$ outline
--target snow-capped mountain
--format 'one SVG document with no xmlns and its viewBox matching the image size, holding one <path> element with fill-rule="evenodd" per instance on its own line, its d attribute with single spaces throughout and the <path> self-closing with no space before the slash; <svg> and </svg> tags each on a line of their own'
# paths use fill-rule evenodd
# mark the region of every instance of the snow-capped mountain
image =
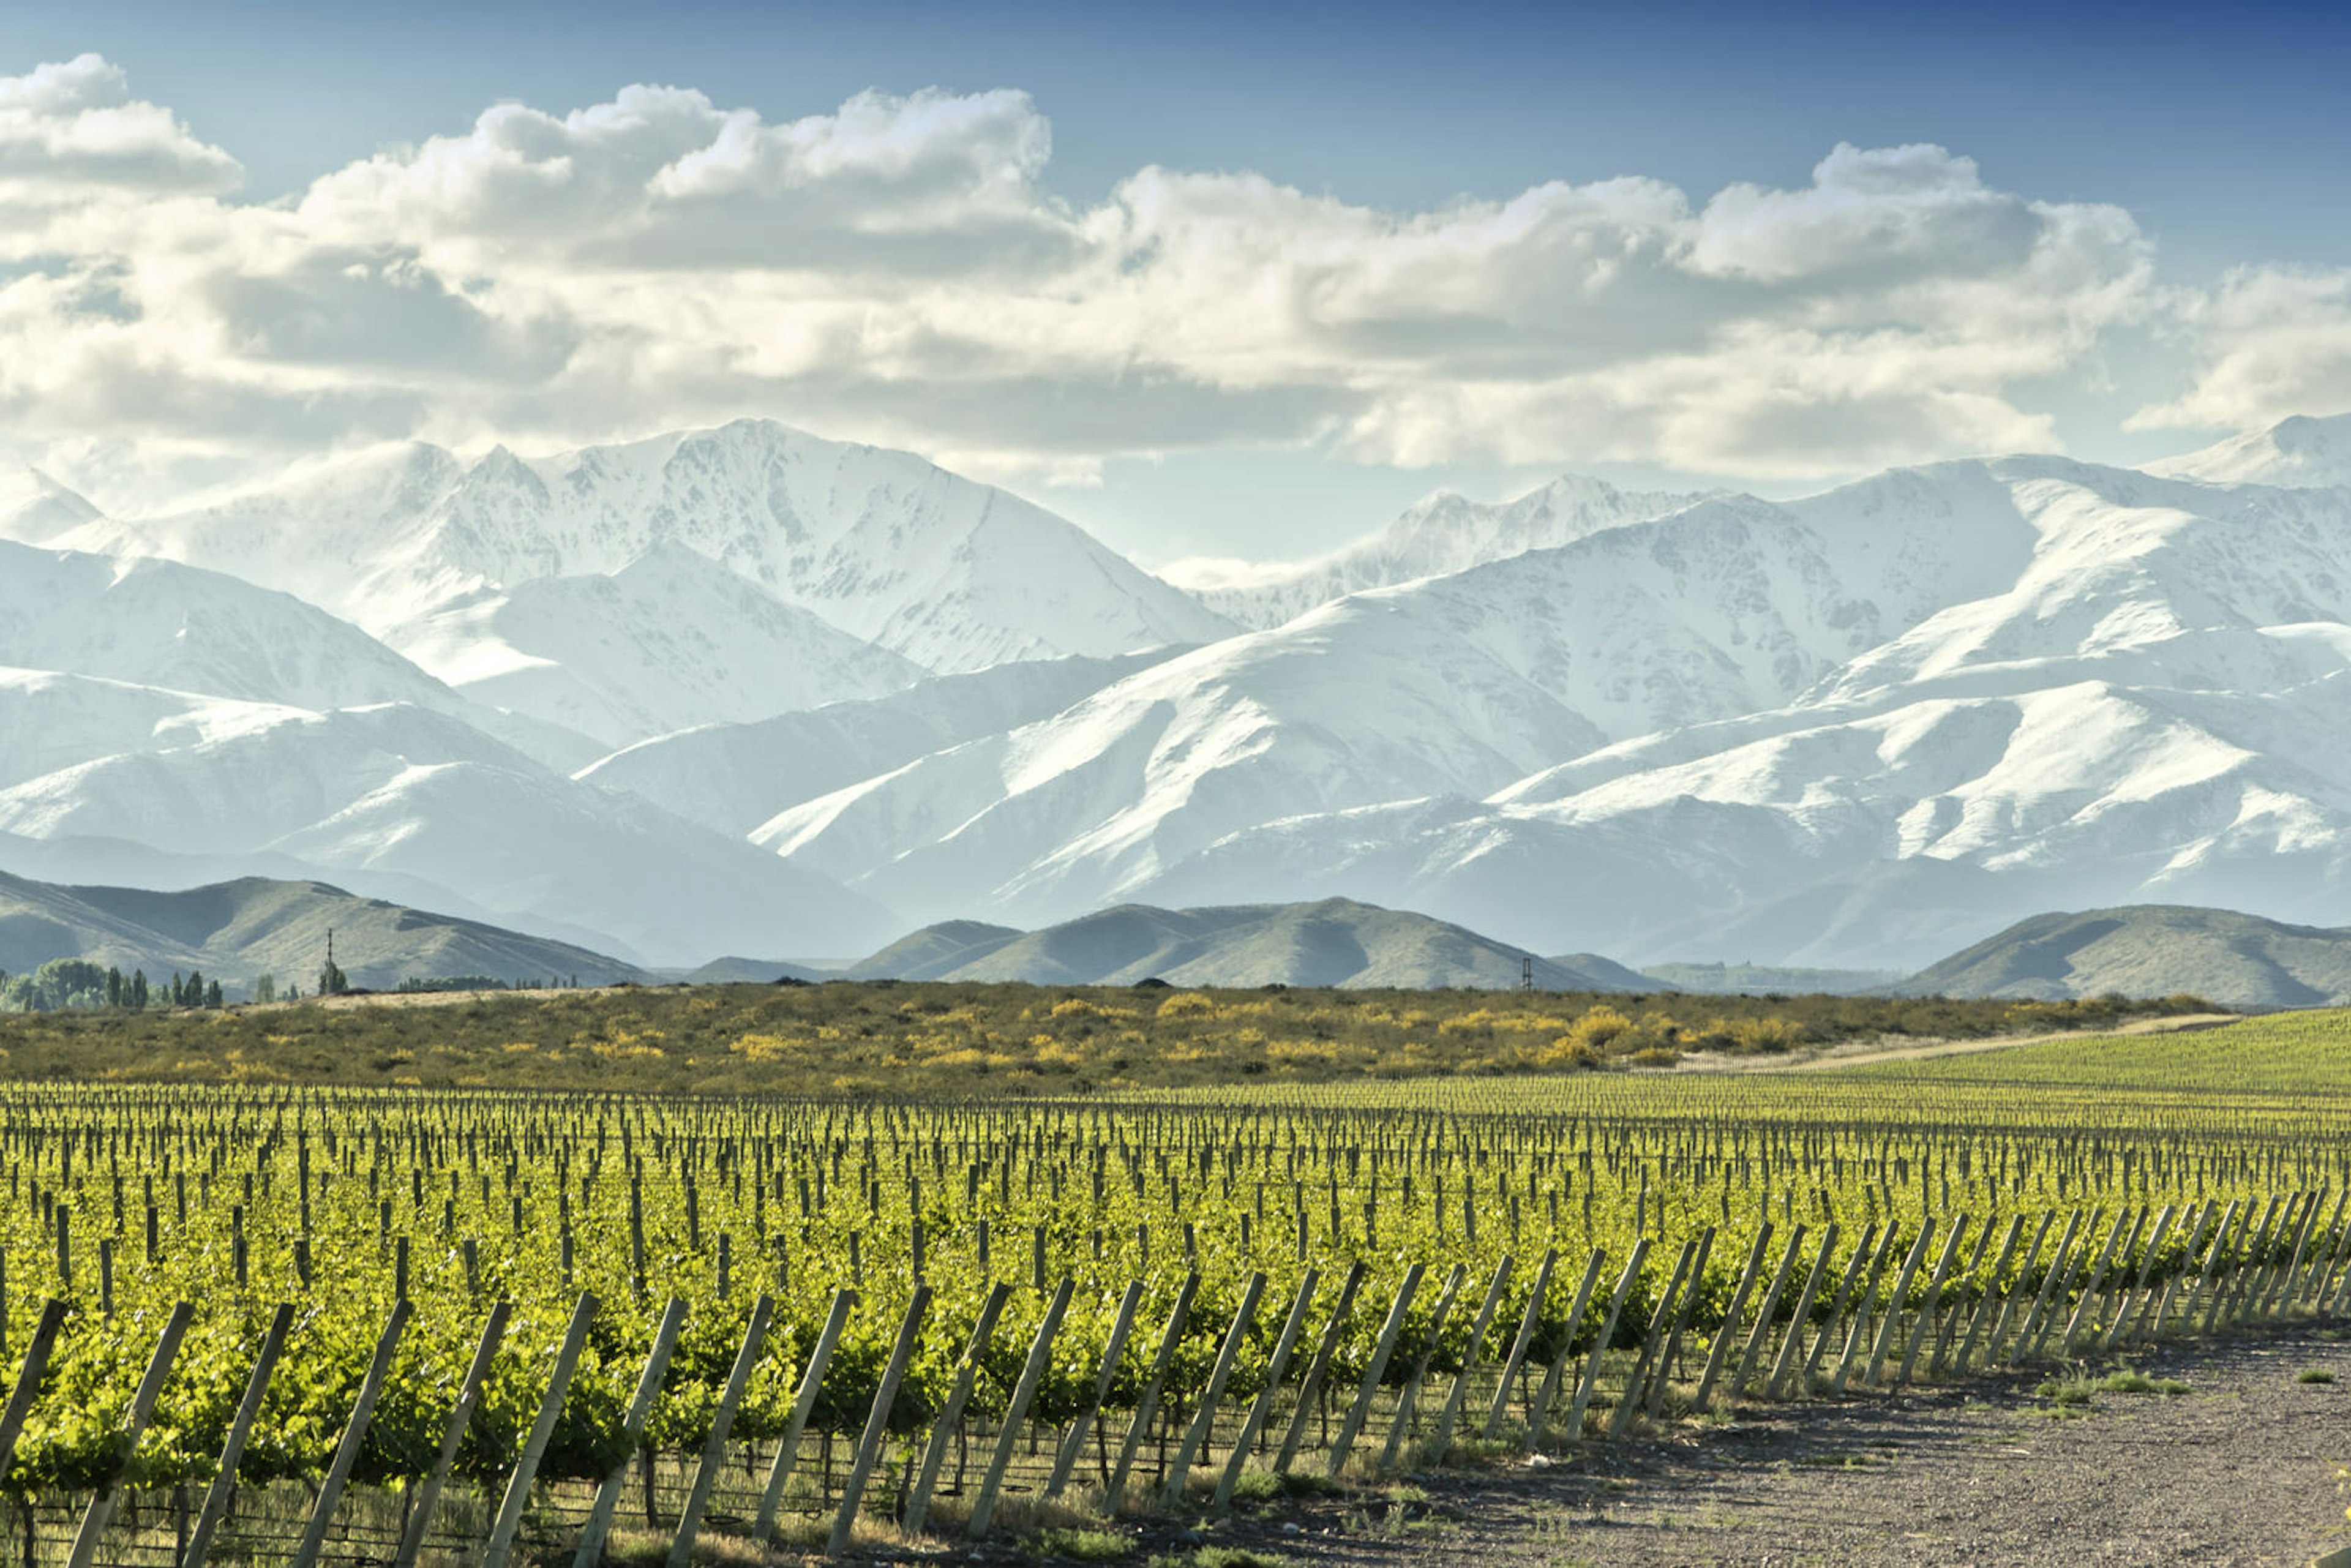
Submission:
<svg viewBox="0 0 2351 1568">
<path fill-rule="evenodd" d="M 961 478 L 908 454 L 830 442 L 764 420 L 524 459 L 500 446 L 475 462 L 423 444 L 359 454 L 177 511 L 85 529 L 66 542 L 201 561 L 300 595 L 378 634 L 431 615 L 453 601 L 546 579 L 620 573 L 657 545 L 692 550 L 839 630 L 936 672 L 967 671 L 1016 659 L 1117 653 L 1215 639 L 1232 628 L 1180 591 L 1142 571 L 1070 523 L 1009 493 Z"/>
<path fill-rule="evenodd" d="M 1383 531 L 1314 560 L 1239 571 L 1199 566 L 1177 579 L 1208 606 L 1244 626 L 1268 629 L 1349 593 L 1457 571 L 1534 550 L 1564 545 L 1603 529 L 1670 515 L 1708 497 L 1698 494 L 1625 492 L 1593 477 L 1565 476 L 1504 504 L 1482 504 L 1451 492 L 1440 492 L 1409 508 Z"/>
<path fill-rule="evenodd" d="M 1023 922 L 1128 896 L 1229 836 L 1280 819 L 1351 811 L 1404 799 L 1488 796 L 1539 768 L 1537 758 L 1573 758 L 1616 741 L 1778 707 L 1946 606 L 2007 587 L 2031 560 L 2037 535 L 2010 487 L 1980 465 L 1932 474 L 1894 474 L 1783 507 L 1742 497 L 1708 501 L 1644 526 L 1614 528 L 1458 573 L 1347 597 L 1273 630 L 1238 637 L 1120 682 L 1053 718 L 958 747 L 781 813 L 752 836 L 917 918 L 975 915 Z"/>
<path fill-rule="evenodd" d="M 2221 484 L 2249 483 L 2285 487 L 2351 486 L 2351 414 L 2322 418 L 2296 415 L 2272 427 L 2231 437 L 2200 451 L 2147 465 L 2149 474 Z"/>
<path fill-rule="evenodd" d="M 482 589 L 384 632 L 384 642 L 479 702 L 559 725 L 616 747 L 696 726 L 763 719 L 778 713 L 883 695 L 921 679 L 923 670 L 906 659 L 842 632 L 810 612 L 789 606 L 688 548 L 663 542 L 611 574 L 534 579 L 506 590 Z"/>
</svg>

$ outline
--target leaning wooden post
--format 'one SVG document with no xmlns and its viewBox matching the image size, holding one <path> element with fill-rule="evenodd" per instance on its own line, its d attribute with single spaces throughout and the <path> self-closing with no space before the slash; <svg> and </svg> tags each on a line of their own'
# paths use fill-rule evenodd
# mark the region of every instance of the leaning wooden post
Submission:
<svg viewBox="0 0 2351 1568">
<path fill-rule="evenodd" d="M 1965 1286 L 1979 1278 L 1994 1233 L 1989 1221 L 1978 1230 L 1974 1247 L 1946 1288 L 1961 1291 L 1961 1299 L 1941 1312 L 1942 1321 L 1934 1333 L 1933 1352 L 1927 1369 L 1929 1378 L 1940 1377 L 1964 1317 L 1973 1317 L 1972 1305 L 1965 1297 Z"/>
<path fill-rule="evenodd" d="M 1857 1300 L 1849 1332 L 1834 1374 L 1830 1380 L 1830 1393 L 1835 1396 L 1843 1396 L 1858 1354 L 1868 1344 L 1878 1288 L 1885 1276 L 1885 1268 L 1894 1258 L 1898 1242 L 1898 1227 L 1889 1219 L 1865 1287 Z M 1913 1250 L 1922 1249 L 1927 1241 L 1923 1231 Z"/>
<path fill-rule="evenodd" d="M 1922 1218 L 1920 1229 L 1888 1300 L 1886 1315 L 1865 1373 L 1865 1383 L 1880 1386 L 1884 1365 L 1895 1337 L 1899 1331 L 1910 1290 L 1935 1232 L 1932 1218 Z"/>
<path fill-rule="evenodd" d="M 2158 1292 L 2149 1284 L 2158 1252 L 2168 1237 L 2174 1216 L 2173 1207 L 2166 1204 L 2158 1213 L 2155 1224 L 2147 1235 L 2137 1274 L 2126 1288 L 2118 1284 L 2119 1303 L 2111 1325 L 2098 1342 L 2102 1349 L 2110 1349 L 2119 1343 Z M 2127 1270 L 2127 1256 L 2123 1261 Z"/>
<path fill-rule="evenodd" d="M 191 1302 L 176 1302 L 160 1334 L 158 1344 L 127 1412 L 122 1449 L 126 1465 L 136 1450 L 136 1446 L 152 1416 L 194 1310 Z M 108 1483 L 88 1506 L 71 1551 L 70 1568 L 88 1568 L 95 1560 L 103 1535 L 119 1505 L 124 1487 L 119 1479 Z"/>
<path fill-rule="evenodd" d="M 224 1446 L 215 1475 L 208 1489 L 197 1520 L 181 1557 L 179 1568 L 203 1568 L 213 1539 L 235 1488 L 242 1457 L 295 1317 L 294 1305 L 281 1302 L 275 1312 Z"/>
<path fill-rule="evenodd" d="M 998 1492 L 1029 1410 L 1050 1364 L 1051 1347 L 1074 1291 L 1074 1280 L 1065 1276 L 1053 1295 L 1014 1391 L 990 1463 L 974 1503 L 967 1531 L 969 1540 L 981 1540 L 991 1522 Z"/>
<path fill-rule="evenodd" d="M 1266 1275 L 1253 1271 L 1245 1289 L 1244 1297 L 1214 1364 L 1207 1388 L 1199 1400 L 1197 1409 L 1171 1463 L 1163 1486 L 1163 1506 L 1173 1507 L 1182 1500 L 1189 1469 L 1196 1455 L 1204 1451 L 1219 1401 L 1267 1286 Z"/>
<path fill-rule="evenodd" d="M 65 1301 L 53 1298 L 47 1301 L 29 1343 L 15 1387 L 4 1412 L 0 1412 L 0 1474 L 4 1474 L 13 1459 L 15 1447 L 37 1396 L 47 1365 L 69 1309 Z"/>
<path fill-rule="evenodd" d="M 2264 1293 L 2258 1314 L 2264 1318 L 2277 1316 L 2291 1302 L 2324 1196 L 2321 1192 L 2312 1194 L 2304 1210 L 2290 1259 Z"/>
<path fill-rule="evenodd" d="M 2206 1325 L 2208 1332 L 2224 1322 L 2232 1323 L 2238 1321 L 2238 1304 L 2248 1287 L 2285 1200 L 2273 1197 L 2264 1210 L 2262 1218 L 2236 1255 L 2236 1266 L 2225 1271 L 2215 1294 Z"/>
<path fill-rule="evenodd" d="M 504 1568 L 518 1531 L 539 1465 L 553 1436 L 576 1367 L 600 1302 L 592 1293 L 583 1292 L 579 1298 L 557 1357 L 550 1381 L 506 1491 L 485 1551 L 482 1568 Z"/>
<path fill-rule="evenodd" d="M 1588 1260 L 1585 1273 L 1574 1297 L 1559 1352 L 1553 1360 L 1529 1414 L 1530 1430 L 1540 1439 L 1549 1410 L 1562 1385 L 1574 1354 L 1574 1343 L 1604 1267 L 1604 1250 L 1595 1248 Z M 1448 1440 L 1451 1428 L 1449 1408 L 1440 1437 Z M 1580 1427 L 1567 1434 L 1571 1441 L 1580 1439 Z M 1441 1457 L 1448 1449 L 1441 1445 L 1437 1451 Z"/>
<path fill-rule="evenodd" d="M 393 1561 L 393 1568 L 408 1568 L 417 1561 L 434 1511 L 474 1413 L 480 1400 L 513 1305 L 507 1301 L 495 1302 L 447 1422 L 434 1466 L 412 1501 L 409 1521 Z"/>
<path fill-rule="evenodd" d="M 772 1542 L 784 1490 L 794 1469 L 801 1438 L 818 1397 L 823 1377 L 858 1296 L 852 1289 L 837 1291 L 823 1330 L 805 1368 L 785 1431 L 768 1477 L 755 1526 L 755 1537 L 761 1542 Z"/>
<path fill-rule="evenodd" d="M 1425 1274 L 1425 1264 L 1416 1263 L 1409 1267 L 1377 1339 L 1357 1394 L 1334 1438 L 1325 1474 L 1334 1479 L 1339 1478 L 1379 1387 L 1413 1299 Z"/>
<path fill-rule="evenodd" d="M 1755 1322 L 1738 1366 L 1730 1378 L 1729 1390 L 1732 1399 L 1740 1397 L 1752 1375 L 1769 1337 L 1771 1327 L 1788 1281 L 1800 1256 L 1806 1228 L 1799 1224 L 1790 1234 L 1784 1251 L 1757 1312 Z"/>
<path fill-rule="evenodd" d="M 1994 1315 L 1994 1294 L 2013 1259 L 2022 1233 L 2023 1218 L 2020 1215 L 2012 1216 L 1991 1273 L 1982 1279 L 1973 1311 L 1970 1314 L 1969 1327 L 1948 1367 L 1956 1375 L 1964 1375 L 1990 1316 Z M 1930 1375 L 1940 1375 L 1943 1365 L 1930 1368 Z"/>
<path fill-rule="evenodd" d="M 1645 1237 L 1638 1239 L 1614 1292 L 1573 1403 L 1566 1425 L 1570 1440 L 1581 1440 L 1584 1418 L 1600 1374 L 1603 1358 L 1611 1343 L 1621 1311 L 1647 1256 L 1650 1241 Z"/>
<path fill-rule="evenodd" d="M 1188 1272 L 1180 1285 L 1158 1344 L 1151 1374 L 1141 1392 L 1130 1427 L 1104 1496 L 1103 1510 L 1105 1516 L 1115 1517 L 1132 1467 L 1172 1365 L 1188 1315 L 1190 1305 L 1200 1281 L 1197 1272 Z"/>
<path fill-rule="evenodd" d="M 827 1554 L 837 1557 L 847 1550 L 866 1487 L 878 1458 L 898 1389 L 917 1344 L 922 1321 L 931 1298 L 931 1286 L 918 1280 L 857 1448 L 828 1542 Z"/>
<path fill-rule="evenodd" d="M 2294 1304 L 2309 1302 L 2314 1310 L 2324 1298 L 2347 1234 L 2342 1225 L 2346 1203 L 2351 1203 L 2351 1187 L 2337 1193 L 2335 1208 L 2327 1220 L 2318 1230 L 2315 1237 L 2320 1244 L 2313 1253 L 2309 1271 L 2298 1283 L 2293 1297 Z"/>
<path fill-rule="evenodd" d="M 1805 1338 L 1805 1327 L 1832 1260 L 1838 1235 L 1838 1227 L 1832 1222 L 1825 1228 L 1820 1249 L 1802 1288 L 1779 1353 L 1762 1390 L 1766 1397 L 1779 1397 L 1782 1393 Z"/>
<path fill-rule="evenodd" d="M 1873 1258 L 1873 1244 L 1880 1254 L 1884 1249 L 1884 1238 L 1875 1221 L 1865 1223 L 1819 1331 L 1803 1358 L 1796 1382 L 1799 1393 L 1810 1392 L 1828 1346 L 1834 1342 L 1855 1297 L 1856 1285 Z"/>
<path fill-rule="evenodd" d="M 2119 1213 L 2105 1244 L 2085 1279 L 2079 1301 L 2068 1321 L 2061 1341 L 2061 1354 L 2069 1357 L 2074 1354 L 2085 1331 L 2094 1326 L 2102 1289 L 2118 1253 L 2126 1260 L 2130 1244 L 2147 1222 L 2147 1211 L 2143 1206 L 2126 1234 L 2124 1216 Z"/>
<path fill-rule="evenodd" d="M 1713 1388 L 1741 1321 L 1773 1232 L 1771 1222 L 1763 1221 L 1750 1247 L 1750 1255 L 1725 1319 L 1717 1331 L 1693 1403 L 1693 1409 L 1702 1412 L 1708 1407 Z"/>
<path fill-rule="evenodd" d="M 2152 1291 L 2150 1303 L 2137 1331 L 2137 1337 L 2143 1340 L 2161 1335 L 2170 1319 L 2171 1305 L 2183 1281 L 2188 1281 L 2191 1290 L 2197 1257 L 2220 1208 L 2217 1202 L 2207 1201 L 2191 1208 L 2182 1229 L 2183 1243 L 2181 1267 L 2167 1275 L 2158 1290 Z"/>
<path fill-rule="evenodd" d="M 901 1528 L 909 1535 L 919 1534 L 926 1519 L 932 1495 L 944 1461 L 975 1385 L 979 1366 L 990 1345 L 998 1318 L 1013 1290 L 1009 1282 L 998 1281 L 992 1285 L 977 1319 L 948 1397 L 940 1410 L 917 1477 L 910 1491 Z"/>
<path fill-rule="evenodd" d="M 2032 1348 L 2030 1337 L 2050 1298 L 2071 1264 L 2073 1250 L 2082 1228 L 2083 1215 L 2078 1209 L 2070 1213 L 2049 1266 L 2043 1270 L 2042 1281 L 2007 1347 L 2006 1357 L 2011 1365 L 2027 1358 Z M 2005 1321 L 1995 1332 L 1993 1350 L 1996 1354 Z"/>
<path fill-rule="evenodd" d="M 1457 1262 L 1447 1276 L 1431 1316 L 1426 1343 L 1404 1383 L 1377 1467 L 1383 1472 L 1395 1467 L 1408 1430 L 1417 1415 L 1418 1398 L 1429 1366 L 1440 1344 L 1444 1327 L 1467 1276 L 1466 1267 Z"/>
<path fill-rule="evenodd" d="M 601 1481 L 588 1519 L 580 1532 L 573 1568 L 596 1568 L 601 1560 L 604 1542 L 627 1479 L 630 1461 L 637 1453 L 687 1312 L 687 1303 L 674 1295 L 668 1300 L 631 1403 L 623 1417 L 621 1463 Z"/>
<path fill-rule="evenodd" d="M 1947 1235 L 1945 1245 L 1927 1286 L 1914 1326 L 1895 1376 L 1896 1386 L 1907 1385 L 1914 1375 L 1921 1348 L 1935 1331 L 1935 1317 L 1947 1280 L 1957 1258 L 1970 1222 L 1970 1217 L 1963 1212 L 1955 1218 Z"/>
<path fill-rule="evenodd" d="M 1318 1271 L 1311 1267 L 1307 1269 L 1267 1367 L 1264 1384 L 1250 1407 L 1234 1444 L 1214 1495 L 1212 1507 L 1219 1512 L 1228 1510 L 1252 1448 L 1268 1417 L 1275 1396 L 1301 1336 L 1319 1278 Z"/>
<path fill-rule="evenodd" d="M 1440 1412 L 1433 1445 L 1440 1458 L 1449 1449 L 1451 1438 L 1480 1350 L 1496 1315 L 1516 1260 L 1507 1254 L 1498 1264 L 1473 1324 L 1460 1367 L 1454 1377 L 1447 1399 Z"/>
<path fill-rule="evenodd" d="M 2209 1333 L 2215 1324 L 2225 1266 L 2233 1236 L 2251 1221 L 2252 1210 L 2251 1200 L 2231 1200 L 2207 1249 L 2204 1264 L 2182 1310 L 2183 1326 L 2189 1332 L 2197 1331 L 2199 1312 L 2202 1312 L 2202 1330 Z"/>
<path fill-rule="evenodd" d="M 1344 1280 L 1333 1313 L 1301 1382 L 1296 1406 L 1281 1448 L 1271 1469 L 1277 1473 L 1287 1473 L 1302 1442 L 1314 1401 L 1330 1362 L 1345 1330 L 1356 1293 L 1368 1272 L 1366 1266 L 1357 1260 Z"/>
<path fill-rule="evenodd" d="M 1677 1306 L 1677 1300 L 1696 1253 L 1697 1242 L 1685 1241 L 1665 1291 L 1653 1311 L 1651 1322 L 1634 1368 L 1630 1374 L 1608 1431 L 1610 1440 L 1617 1440 L 1628 1430 L 1634 1416 L 1646 1403 L 1646 1391 L 1667 1332 Z M 1662 1377 L 1665 1369 L 1658 1364 L 1656 1375 Z"/>
<path fill-rule="evenodd" d="M 1517 1334 L 1503 1366 L 1482 1434 L 1488 1439 L 1498 1437 L 1506 1411 L 1511 1386 L 1526 1356 L 1541 1320 L 1541 1310 L 1558 1256 L 1555 1249 L 1547 1249 L 1539 1265 Z"/>
<path fill-rule="evenodd" d="M 382 1332 L 350 1416 L 292 1561 L 293 1568 L 313 1568 L 323 1547 L 337 1502 L 358 1458 L 373 1410 L 387 1380 L 399 1341 L 413 1309 L 411 1301 L 404 1297 L 397 1301 Z"/>
<path fill-rule="evenodd" d="M 685 1568 L 709 1498 L 726 1458 L 726 1448 L 735 1416 L 762 1353 L 774 1306 L 771 1297 L 763 1292 L 755 1301 L 743 1341 L 715 1413 L 667 1557 L 667 1568 Z"/>
<path fill-rule="evenodd" d="M 1061 1446 L 1043 1496 L 1049 1500 L 1058 1498 L 1065 1488 L 1088 1437 L 1100 1419 L 1101 1412 L 1123 1357 L 1145 1287 L 1139 1279 L 1127 1285 L 1104 1350 L 1091 1399 Z"/>
<path fill-rule="evenodd" d="M 1656 1375 L 1651 1378 L 1646 1404 L 1647 1413 L 1653 1419 L 1661 1413 L 1664 1397 L 1703 1285 L 1704 1272 L 1717 1232 L 1713 1227 L 1708 1227 L 1699 1234 L 1689 1267 L 1689 1281 L 1659 1358 Z"/>
</svg>

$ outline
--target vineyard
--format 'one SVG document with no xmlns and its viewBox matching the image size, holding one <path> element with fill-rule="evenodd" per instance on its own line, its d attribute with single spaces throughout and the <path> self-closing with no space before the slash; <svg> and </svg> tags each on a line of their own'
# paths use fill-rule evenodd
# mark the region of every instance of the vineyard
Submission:
<svg viewBox="0 0 2351 1568">
<path fill-rule="evenodd" d="M 19 1083 L 0 1091 L 0 1541 L 27 1563 L 686 1560 L 698 1539 L 756 1538 L 810 1549 L 1019 1532 L 1043 1521 L 1219 1509 L 1303 1477 L 1364 1477 L 1442 1459 L 1596 1442 L 1748 1400 L 1867 1393 L 1998 1364 L 2093 1357 L 2151 1338 L 2351 1307 L 2351 1018 L 2325 1014 L 1794 1076 L 1571 1071 L 948 1101 L 255 1084 Z"/>
</svg>

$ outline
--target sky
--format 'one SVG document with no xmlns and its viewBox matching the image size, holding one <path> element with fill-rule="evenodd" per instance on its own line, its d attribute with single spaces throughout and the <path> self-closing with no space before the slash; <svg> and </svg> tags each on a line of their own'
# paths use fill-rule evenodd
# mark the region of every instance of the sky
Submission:
<svg viewBox="0 0 2351 1568">
<path fill-rule="evenodd" d="M 2020 449 L 2135 463 L 2289 415 L 2351 410 L 2351 119 L 2338 105 L 2351 34 L 2346 7 L 1857 7 L 1305 5 L 172 5 L 0 4 L 0 443 L 115 509 L 134 512 L 330 450 L 407 438 L 538 450 L 753 414 L 911 450 L 1042 500 L 1141 559 L 1301 557 L 1339 545 L 1439 486 L 1496 499 L 1571 469 L 1631 484 L 1799 493 L 1891 465 Z"/>
</svg>

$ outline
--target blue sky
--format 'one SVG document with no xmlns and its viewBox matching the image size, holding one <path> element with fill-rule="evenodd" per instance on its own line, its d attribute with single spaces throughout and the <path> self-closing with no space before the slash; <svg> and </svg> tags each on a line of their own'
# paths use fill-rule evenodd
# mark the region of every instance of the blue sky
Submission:
<svg viewBox="0 0 2351 1568">
<path fill-rule="evenodd" d="M 922 364 L 872 385 L 801 356 L 785 369 L 652 389 L 644 417 L 696 421 L 737 402 L 831 433 L 904 442 L 1017 486 L 1144 556 L 1305 552 L 1338 542 L 1441 483 L 1492 496 L 1566 467 L 1635 481 L 1703 479 L 1787 492 L 1888 462 L 1956 455 L 2011 440 L 2134 461 L 2278 414 L 2351 407 L 2334 279 L 2351 260 L 2351 116 L 2340 108 L 2351 7 L 1809 8 L 1798 18 L 1748 6 L 1258 5 L 1187 7 L 859 5 L 179 6 L 97 4 L 11 8 L 0 25 L 0 78 L 92 52 L 244 172 L 226 206 L 277 199 L 384 149 L 465 134 L 488 105 L 513 100 L 559 117 L 638 82 L 685 87 L 773 127 L 833 112 L 861 91 L 1023 92 L 1052 150 L 1020 177 L 1077 219 L 1114 210 L 1138 170 L 1263 178 L 1305 197 L 1409 224 L 1467 201 L 1500 205 L 1534 188 L 1639 176 L 1703 209 L 1728 186 L 1802 193 L 1834 148 L 1941 147 L 2011 208 L 2122 209 L 2136 231 L 2055 285 L 1995 256 L 1984 265 L 2021 298 L 2078 287 L 2061 320 L 2006 320 L 2015 343 L 2064 339 L 2062 353 L 1977 344 L 1949 298 L 1916 319 L 1917 284 L 1872 275 L 1834 296 L 1789 280 L 1824 265 L 1730 256 L 1707 275 L 1793 290 L 1805 303 L 1758 316 L 1719 298 L 1697 308 L 1718 344 L 1820 327 L 1823 298 L 1848 349 L 1885 319 L 1915 339 L 1908 356 L 1803 391 L 1803 355 L 1725 366 L 1758 389 L 1733 411 L 1701 407 L 1691 344 L 1669 328 L 1572 386 L 1525 364 L 1463 368 L 1458 353 L 1305 350 L 1258 365 L 1246 321 L 1162 362 L 1141 328 L 1121 359 L 1122 418 L 1071 416 L 1104 396 L 1070 349 L 1113 330 L 1088 319 L 989 342 L 1003 363 L 956 402 Z M 519 437 L 613 434 L 622 415 L 577 391 L 533 403 L 504 370 L 458 419 L 435 407 L 432 377 L 396 382 L 373 356 L 329 390 L 305 360 L 306 419 L 255 391 L 255 446 L 518 426 Z M 129 486 L 152 449 L 232 464 L 235 430 L 183 431 L 148 410 L 110 430 L 49 433 L 60 457 Z M 1460 299 L 1398 301 L 1377 267 L 1381 342 L 1486 313 Z M 1557 329 L 1569 359 L 1617 316 L 1561 328 L 1555 303 L 1516 299 L 1483 323 L 1503 336 Z M 457 290 L 445 242 L 384 231 L 364 243 L 410 250 Z M 1030 442 L 972 412 L 986 400 L 1045 431 Z M 1901 404 L 1918 377 L 1950 378 L 1935 402 Z M 964 343 L 964 317 L 924 319 L 922 332 Z M 357 409 L 347 430 L 316 413 L 330 392 Z M 1347 242 L 1301 227 L 1270 251 Z M 284 370 L 284 356 L 233 378 L 250 390 Z M 1875 443 L 1820 434 L 1884 424 Z"/>
</svg>

